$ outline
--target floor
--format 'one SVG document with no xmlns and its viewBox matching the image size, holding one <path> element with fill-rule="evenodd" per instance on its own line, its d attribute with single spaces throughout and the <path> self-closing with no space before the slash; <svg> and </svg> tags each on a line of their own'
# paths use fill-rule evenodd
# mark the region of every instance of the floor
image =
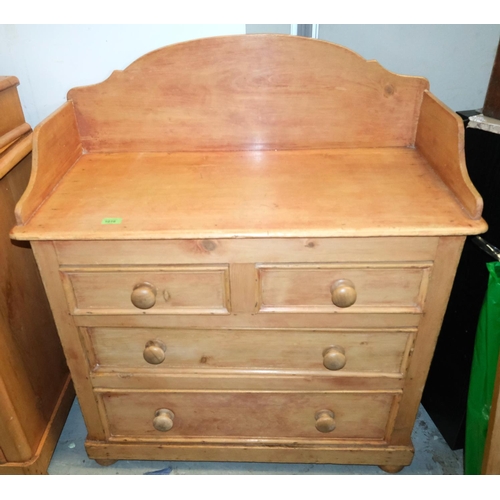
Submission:
<svg viewBox="0 0 500 500">
<path fill-rule="evenodd" d="M 164 475 L 168 474 L 183 475 L 306 475 L 370 475 L 387 474 L 376 466 L 350 465 L 291 464 L 240 463 L 224 462 L 173 462 L 151 461 L 118 461 L 109 467 L 103 467 L 87 457 L 84 447 L 86 432 L 78 401 L 75 400 L 53 456 L 48 472 L 52 475 Z M 451 450 L 422 406 L 421 405 L 417 418 L 412 437 L 415 449 L 415 456 L 412 464 L 401 471 L 398 475 L 463 475 L 463 450 Z"/>
</svg>

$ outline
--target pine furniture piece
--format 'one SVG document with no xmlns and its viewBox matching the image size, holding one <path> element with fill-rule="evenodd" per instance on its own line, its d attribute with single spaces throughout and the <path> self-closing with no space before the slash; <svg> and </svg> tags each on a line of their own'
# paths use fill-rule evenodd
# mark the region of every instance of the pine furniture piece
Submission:
<svg viewBox="0 0 500 500">
<path fill-rule="evenodd" d="M 103 465 L 121 459 L 257 461 L 375 464 L 392 473 L 411 463 L 414 452 L 410 436 L 465 235 L 483 233 L 482 200 L 468 178 L 463 153 L 463 127 L 460 119 L 429 92 L 426 79 L 396 75 L 342 47 L 308 38 L 273 35 L 250 35 L 204 39 L 175 45 L 149 53 L 100 84 L 70 90 L 67 102 L 34 130 L 34 168 L 28 189 L 16 208 L 17 222 L 11 237 L 32 242 L 88 429 L 86 453 Z"/>
<path fill-rule="evenodd" d="M 26 123 L 17 91 L 18 79 L 14 77 L 0 77 L 0 474 L 45 474 L 74 397 L 74 391 L 51 311 L 29 242 L 12 242 L 8 234 L 15 223 L 14 208 L 26 187 L 30 176 L 32 157 L 32 128 Z"/>
</svg>

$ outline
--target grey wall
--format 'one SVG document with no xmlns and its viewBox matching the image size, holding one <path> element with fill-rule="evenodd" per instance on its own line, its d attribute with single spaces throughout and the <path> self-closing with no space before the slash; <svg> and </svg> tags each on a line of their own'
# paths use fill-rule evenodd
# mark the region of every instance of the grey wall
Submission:
<svg viewBox="0 0 500 500">
<path fill-rule="evenodd" d="M 290 34 L 290 30 L 291 24 L 246 24 L 246 33 L 248 34 L 269 33 Z"/>
</svg>

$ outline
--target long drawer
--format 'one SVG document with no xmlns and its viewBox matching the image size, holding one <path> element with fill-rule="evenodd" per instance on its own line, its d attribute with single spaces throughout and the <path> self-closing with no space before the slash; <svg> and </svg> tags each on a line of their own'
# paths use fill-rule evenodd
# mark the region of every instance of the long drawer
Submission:
<svg viewBox="0 0 500 500">
<path fill-rule="evenodd" d="M 277 391 L 261 392 L 227 391 L 156 391 L 140 392 L 118 391 L 103 391 L 97 393 L 102 402 L 103 418 L 110 439 L 158 441 L 187 440 L 195 438 L 212 439 L 222 438 L 249 439 L 253 441 L 279 439 L 310 440 L 387 440 L 391 431 L 391 417 L 399 399 L 398 393 L 281 392 Z"/>
<path fill-rule="evenodd" d="M 322 375 L 333 374 L 376 374 L 388 376 L 400 376 L 404 373 L 415 334 L 415 329 L 399 330 L 300 330 L 278 329 L 268 330 L 236 329 L 218 330 L 148 328 L 114 328 L 96 327 L 80 329 L 93 354 L 90 363 L 93 369 L 126 371 L 133 370 L 146 370 L 156 372 L 181 370 L 212 371 L 229 369 L 255 373 L 274 372 L 306 373 L 311 372 Z"/>
</svg>

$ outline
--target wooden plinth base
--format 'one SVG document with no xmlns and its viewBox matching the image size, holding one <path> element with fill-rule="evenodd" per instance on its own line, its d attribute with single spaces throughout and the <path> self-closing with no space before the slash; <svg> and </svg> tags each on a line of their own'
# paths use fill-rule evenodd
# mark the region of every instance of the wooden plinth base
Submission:
<svg viewBox="0 0 500 500">
<path fill-rule="evenodd" d="M 112 443 L 87 440 L 85 445 L 88 456 L 101 465 L 106 465 L 120 459 L 127 460 L 209 461 L 265 462 L 282 463 L 308 463 L 377 465 L 387 472 L 397 472 L 411 463 L 414 453 L 413 446 L 364 446 L 360 445 L 327 447 L 301 445 L 296 447 L 290 447 L 275 445 L 262 446 L 254 445 L 246 445 L 201 444 L 191 443 L 187 444 L 131 443 Z"/>
</svg>

